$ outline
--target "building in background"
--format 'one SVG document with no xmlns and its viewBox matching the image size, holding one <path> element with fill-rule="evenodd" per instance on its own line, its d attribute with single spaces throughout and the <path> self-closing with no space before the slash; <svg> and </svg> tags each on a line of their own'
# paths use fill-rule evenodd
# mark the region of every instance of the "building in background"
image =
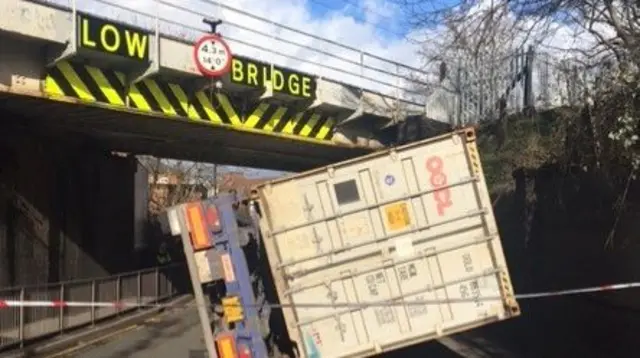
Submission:
<svg viewBox="0 0 640 358">
<path fill-rule="evenodd" d="M 206 197 L 208 190 L 208 185 L 200 180 L 186 177 L 181 173 L 168 168 L 164 173 L 149 173 L 148 177 L 149 193 L 149 211 L 151 215 L 156 215 L 160 213 L 168 207 L 181 203 L 200 200 Z"/>
<path fill-rule="evenodd" d="M 217 173 L 214 167 L 207 170 L 192 170 L 188 172 L 198 174 L 190 176 L 185 174 L 184 166 L 171 166 L 155 162 L 151 168 L 147 168 L 149 192 L 148 208 L 151 227 L 155 227 L 155 223 L 159 224 L 160 231 L 165 234 L 169 232 L 168 225 L 160 214 L 167 208 L 177 204 L 201 200 L 207 197 L 212 197 L 219 193 L 229 192 L 235 190 L 239 198 L 247 198 L 251 188 L 267 181 L 277 178 L 279 174 L 273 174 L 268 177 L 254 176 L 250 178 L 251 172 L 243 170 L 226 171 Z M 159 231 L 152 229 L 153 236 L 158 235 Z M 157 221 L 158 217 L 162 220 Z"/>
<path fill-rule="evenodd" d="M 232 190 L 235 190 L 240 198 L 244 198 L 248 197 L 251 188 L 255 186 L 276 178 L 276 176 L 272 177 L 267 177 L 249 178 L 241 171 L 236 171 L 232 172 L 221 173 L 217 179 L 217 184 L 214 190 L 209 193 L 209 197 L 217 193 L 228 192 Z"/>
</svg>

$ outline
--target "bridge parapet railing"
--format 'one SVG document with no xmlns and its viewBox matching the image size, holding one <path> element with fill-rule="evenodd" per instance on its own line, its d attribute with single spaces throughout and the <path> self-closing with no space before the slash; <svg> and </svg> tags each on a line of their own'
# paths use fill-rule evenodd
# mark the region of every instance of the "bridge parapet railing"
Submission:
<svg viewBox="0 0 640 358">
<path fill-rule="evenodd" d="M 97 307 L 94 303 L 124 302 L 128 303 L 149 304 L 172 298 L 182 291 L 182 283 L 187 282 L 186 267 L 181 263 L 164 266 L 99 278 L 55 283 L 46 285 L 28 286 L 0 289 L 0 300 L 25 301 L 46 301 L 36 307 L 0 307 L 0 353 L 4 350 L 23 347 L 26 343 L 60 334 L 73 329 L 93 325 L 102 320 L 141 309 L 141 306 L 125 306 Z M 88 305 L 81 307 L 72 307 L 61 305 L 45 307 L 45 304 L 50 301 L 77 302 L 84 302 Z"/>
<path fill-rule="evenodd" d="M 337 39 L 330 39 L 318 35 L 314 25 L 307 22 L 290 25 L 280 17 L 274 16 L 269 3 L 250 9 L 243 8 L 236 0 L 146 0 L 133 3 L 127 0 L 23 0 L 90 14 L 134 26 L 164 37 L 191 43 L 211 28 L 201 22 L 204 17 L 224 20 L 220 30 L 236 55 L 246 56 L 266 63 L 308 73 L 322 78 L 380 94 L 390 100 L 398 98 L 417 105 L 424 105 L 424 89 L 432 84 L 434 74 L 421 68 L 421 60 L 411 52 L 404 51 L 400 52 L 382 51 L 386 43 L 349 44 Z M 405 44 L 417 52 L 421 49 L 420 43 L 414 40 Z M 340 12 L 345 11 L 339 8 L 332 11 Z M 342 37 L 336 33 L 336 38 Z"/>
</svg>

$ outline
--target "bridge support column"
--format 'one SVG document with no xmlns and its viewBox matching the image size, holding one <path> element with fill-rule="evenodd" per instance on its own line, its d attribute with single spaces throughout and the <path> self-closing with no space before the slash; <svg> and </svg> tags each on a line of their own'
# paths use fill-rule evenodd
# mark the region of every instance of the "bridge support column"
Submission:
<svg viewBox="0 0 640 358">
<path fill-rule="evenodd" d="M 133 158 L 122 158 L 113 156 L 107 151 L 90 147 L 77 140 L 36 134 L 33 127 L 20 129 L 14 124 L 22 121 L 9 119 L 0 125 L 0 287 L 30 284 L 44 284 L 50 282 L 95 277 L 134 269 L 134 185 L 135 167 Z"/>
</svg>

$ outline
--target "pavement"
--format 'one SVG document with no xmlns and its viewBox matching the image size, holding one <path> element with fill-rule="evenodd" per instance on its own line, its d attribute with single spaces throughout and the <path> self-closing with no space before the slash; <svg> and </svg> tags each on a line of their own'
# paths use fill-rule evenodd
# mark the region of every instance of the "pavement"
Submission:
<svg viewBox="0 0 640 358">
<path fill-rule="evenodd" d="M 192 307 L 174 308 L 140 323 L 123 329 L 90 342 L 78 342 L 78 345 L 58 354 L 48 356 L 47 358 L 65 358 L 69 357 L 86 358 L 120 358 L 124 357 L 137 358 L 203 358 L 202 353 L 197 354 L 205 349 L 204 343 L 201 339 L 202 335 L 197 310 Z"/>
<path fill-rule="evenodd" d="M 466 342 L 470 345 L 480 345 L 486 350 L 496 347 L 502 349 L 504 353 L 493 353 L 491 357 L 518 358 L 564 358 L 568 357 L 601 358 L 634 358 L 640 356 L 640 313 L 629 308 L 619 307 L 604 303 L 602 299 L 586 296 L 556 297 L 521 302 L 522 316 L 514 319 L 477 329 L 453 337 L 459 340 Z"/>
<path fill-rule="evenodd" d="M 565 297 L 521 302 L 522 316 L 441 339 L 437 342 L 421 344 L 384 355 L 385 358 L 402 358 L 408 356 L 427 356 L 431 358 L 557 358 L 576 357 L 613 358 L 639 357 L 640 347 L 640 313 L 607 306 L 584 297 Z M 201 330 L 196 309 L 192 306 L 172 309 L 143 323 L 128 327 L 120 331 L 92 342 L 78 342 L 77 346 L 63 353 L 48 358 L 78 357 L 83 358 L 167 358 L 186 357 L 201 358 L 205 357 Z"/>
<path fill-rule="evenodd" d="M 128 327 L 90 342 L 78 342 L 77 346 L 46 358 L 119 358 L 123 357 L 138 358 L 205 358 L 206 354 L 197 311 L 194 307 L 187 304 L 186 307 L 172 309 L 142 323 Z M 463 357 L 442 345 L 434 342 L 397 351 L 386 356 L 387 358 L 403 357 L 407 354 L 417 353 L 434 358 L 458 358 Z"/>
</svg>

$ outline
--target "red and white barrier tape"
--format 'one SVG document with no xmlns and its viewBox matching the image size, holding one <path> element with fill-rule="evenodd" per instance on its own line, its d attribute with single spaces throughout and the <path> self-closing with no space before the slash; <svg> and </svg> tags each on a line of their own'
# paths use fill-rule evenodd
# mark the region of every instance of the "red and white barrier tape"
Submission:
<svg viewBox="0 0 640 358">
<path fill-rule="evenodd" d="M 136 302 L 93 302 L 71 301 L 67 301 L 53 300 L 49 301 L 35 300 L 4 300 L 0 299 L 0 309 L 4 308 L 19 307 L 50 307 L 54 308 L 71 307 L 97 307 L 122 308 L 137 307 L 141 305 Z"/>
<path fill-rule="evenodd" d="M 640 288 L 640 282 L 632 282 L 630 283 L 623 283 L 590 287 L 583 288 L 562 290 L 543 292 L 523 294 L 516 294 L 515 297 L 517 299 L 527 299 L 560 296 L 572 295 L 588 293 L 622 290 L 627 289 L 636 288 Z"/>
<path fill-rule="evenodd" d="M 65 301 L 54 300 L 50 301 L 28 300 L 23 301 L 19 300 L 6 300 L 0 299 L 0 308 L 28 307 L 37 308 L 44 307 L 55 308 L 76 307 L 115 308 L 120 309 L 142 307 L 167 308 L 176 306 L 169 304 L 158 304 L 152 303 L 146 304 L 133 301 L 99 302 Z M 399 300 L 362 303 L 335 303 L 331 304 L 299 303 L 287 305 L 273 304 L 268 304 L 271 308 L 293 307 L 317 308 L 332 307 L 332 308 L 343 307 L 397 306 L 473 302 L 480 301 L 501 301 L 503 297 L 488 297 L 463 298 L 451 298 L 444 300 L 419 300 L 405 301 Z M 598 292 L 623 290 L 634 288 L 640 288 L 640 282 L 633 282 L 573 289 L 521 294 L 514 295 L 515 299 L 521 300 L 573 295 Z M 181 306 L 195 306 L 193 303 Z"/>
</svg>

